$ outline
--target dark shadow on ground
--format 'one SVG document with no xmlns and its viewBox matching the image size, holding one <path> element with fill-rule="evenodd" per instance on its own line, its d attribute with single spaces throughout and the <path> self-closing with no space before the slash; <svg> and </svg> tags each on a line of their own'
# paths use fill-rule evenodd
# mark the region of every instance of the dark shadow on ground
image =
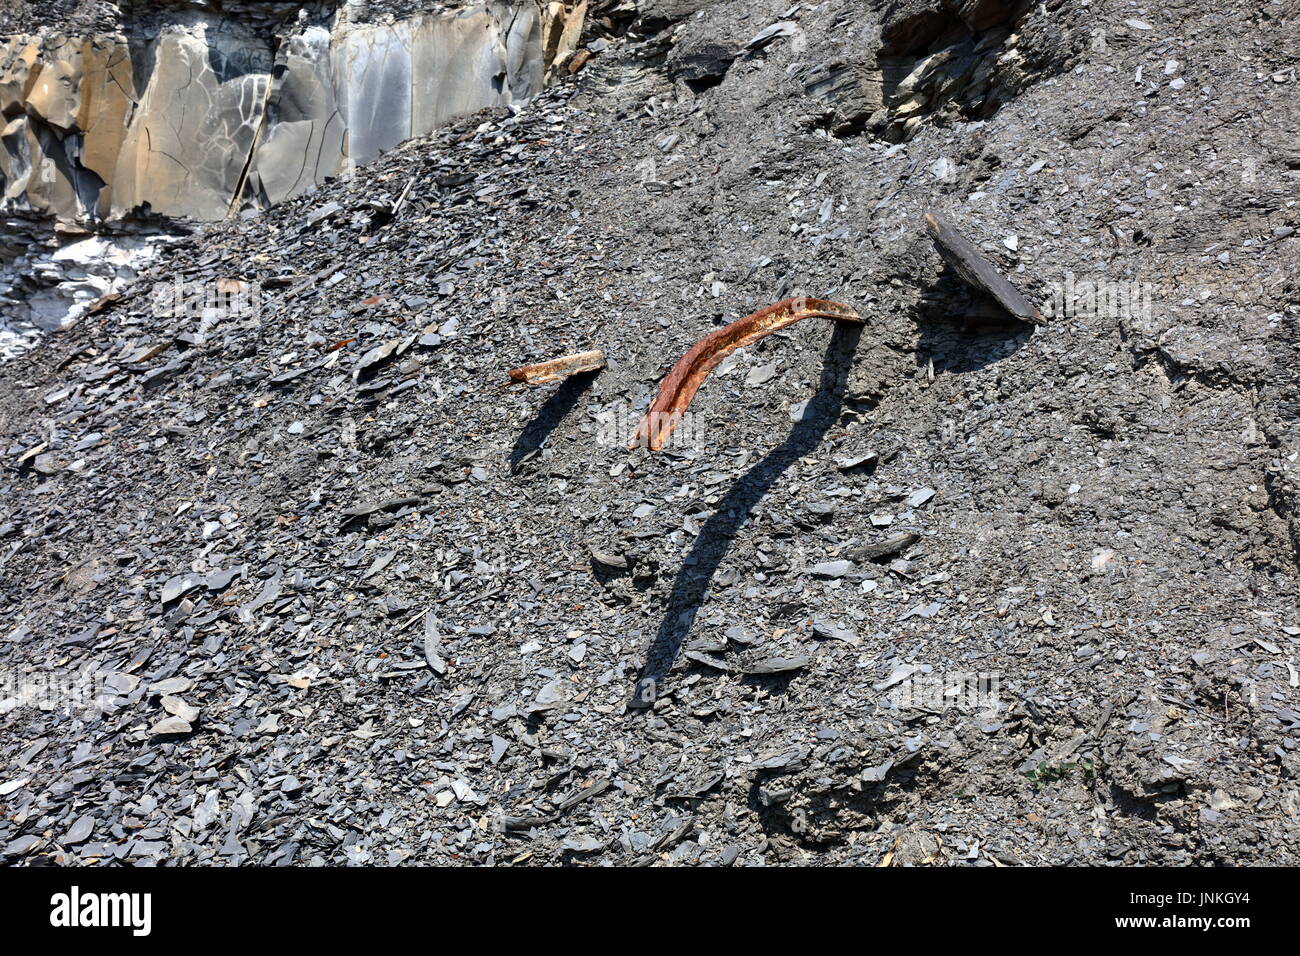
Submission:
<svg viewBox="0 0 1300 956">
<path fill-rule="evenodd" d="M 792 464 L 815 449 L 840 414 L 847 377 L 862 329 L 858 324 L 837 322 L 825 352 L 819 387 L 785 441 L 747 471 L 728 492 L 702 528 L 673 584 L 664 617 L 646 656 L 645 662 L 628 707 L 637 709 L 650 706 L 673 665 L 718 568 L 753 508 Z"/>
<path fill-rule="evenodd" d="M 989 366 L 1007 357 L 1025 345 L 1034 332 L 1033 326 L 1015 319 L 991 298 L 973 290 L 958 277 L 950 265 L 945 267 L 935 282 L 924 291 L 916 319 L 919 331 L 916 362 L 923 366 L 932 360 L 936 372 L 965 373 Z"/>
<path fill-rule="evenodd" d="M 581 396 L 594 380 L 598 370 L 579 374 L 567 378 L 542 406 L 520 434 L 509 456 L 509 462 L 512 472 L 528 457 L 542 447 L 554 430 L 573 408 Z"/>
</svg>

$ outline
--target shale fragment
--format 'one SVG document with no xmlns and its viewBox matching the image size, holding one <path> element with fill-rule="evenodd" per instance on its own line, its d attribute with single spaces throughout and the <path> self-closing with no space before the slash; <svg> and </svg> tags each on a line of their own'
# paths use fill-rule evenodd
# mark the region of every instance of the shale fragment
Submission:
<svg viewBox="0 0 1300 956">
<path fill-rule="evenodd" d="M 935 213 L 926 213 L 926 219 L 930 232 L 943 259 L 968 283 L 994 299 L 1017 320 L 1037 325 L 1043 324 L 1045 320 L 1041 313 L 981 254 L 975 246 Z"/>
</svg>

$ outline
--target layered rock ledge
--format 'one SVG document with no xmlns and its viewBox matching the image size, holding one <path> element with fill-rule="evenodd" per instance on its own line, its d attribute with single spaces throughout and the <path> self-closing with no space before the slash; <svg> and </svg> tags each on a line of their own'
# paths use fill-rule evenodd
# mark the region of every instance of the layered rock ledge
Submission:
<svg viewBox="0 0 1300 956">
<path fill-rule="evenodd" d="M 141 212 L 209 220 L 282 201 L 464 114 L 529 98 L 575 50 L 587 0 L 493 0 L 367 21 L 374 13 L 367 4 L 208 4 L 152 3 L 142 12 L 129 5 L 112 29 L 78 35 L 41 29 L 0 38 L 0 211 L 84 222 L 119 219 Z"/>
</svg>

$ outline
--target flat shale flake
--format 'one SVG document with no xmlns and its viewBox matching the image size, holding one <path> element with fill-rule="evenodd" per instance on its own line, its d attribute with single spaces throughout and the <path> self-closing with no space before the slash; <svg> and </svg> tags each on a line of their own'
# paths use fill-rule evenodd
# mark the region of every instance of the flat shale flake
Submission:
<svg viewBox="0 0 1300 956">
<path fill-rule="evenodd" d="M 156 723 L 150 728 L 149 733 L 155 736 L 164 736 L 188 734 L 193 730 L 191 724 L 179 716 L 170 716 Z"/>
<path fill-rule="evenodd" d="M 1013 317 L 1021 321 L 1036 325 L 1044 324 L 1044 317 L 988 260 L 978 249 L 936 213 L 926 213 L 926 222 L 942 257 L 965 281 L 994 299 Z"/>
</svg>

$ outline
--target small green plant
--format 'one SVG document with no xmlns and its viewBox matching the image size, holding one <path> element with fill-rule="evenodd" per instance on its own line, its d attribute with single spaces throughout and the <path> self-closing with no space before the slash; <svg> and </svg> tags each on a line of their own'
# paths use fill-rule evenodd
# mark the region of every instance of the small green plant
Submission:
<svg viewBox="0 0 1300 956">
<path fill-rule="evenodd" d="M 1084 759 L 1077 762 L 1071 762 L 1060 764 L 1041 762 L 1034 768 L 1023 773 L 1036 792 L 1045 784 L 1066 779 L 1077 772 L 1084 782 L 1091 783 L 1095 776 L 1094 763 L 1091 759 Z"/>
</svg>

